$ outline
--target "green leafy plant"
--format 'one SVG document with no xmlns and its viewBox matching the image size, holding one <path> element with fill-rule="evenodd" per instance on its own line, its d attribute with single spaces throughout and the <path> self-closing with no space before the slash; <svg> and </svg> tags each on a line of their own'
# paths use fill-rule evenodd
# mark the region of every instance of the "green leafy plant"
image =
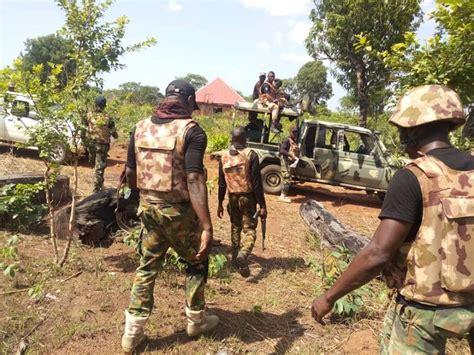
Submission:
<svg viewBox="0 0 474 355">
<path fill-rule="evenodd" d="M 217 254 L 213 255 L 210 255 L 209 260 L 209 277 L 219 277 L 224 276 L 225 267 L 227 263 L 227 257 L 223 254 Z"/>
<path fill-rule="evenodd" d="M 44 184 L 42 183 L 30 184 L 10 184 L 6 185 L 0 189 L 0 227 L 27 233 L 31 226 L 36 225 L 40 223 L 47 209 L 45 204 L 38 203 L 38 193 L 44 190 Z"/>
<path fill-rule="evenodd" d="M 19 262 L 18 261 L 18 250 L 16 245 L 19 240 L 19 236 L 14 235 L 6 241 L 5 245 L 0 248 L 0 270 L 3 270 L 4 275 L 10 278 L 14 278 L 18 269 Z"/>
<path fill-rule="evenodd" d="M 207 148 L 208 152 L 213 152 L 225 149 L 229 147 L 230 143 L 230 134 L 226 133 L 217 133 L 210 135 L 208 138 L 208 144 Z"/>
</svg>

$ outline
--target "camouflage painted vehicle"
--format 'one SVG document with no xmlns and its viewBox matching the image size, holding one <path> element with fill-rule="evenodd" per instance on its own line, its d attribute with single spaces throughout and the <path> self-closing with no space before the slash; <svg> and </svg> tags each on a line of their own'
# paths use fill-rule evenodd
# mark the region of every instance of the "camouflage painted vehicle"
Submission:
<svg viewBox="0 0 474 355">
<path fill-rule="evenodd" d="M 371 194 L 376 193 L 382 200 L 387 189 L 389 181 L 398 168 L 378 135 L 370 130 L 358 126 L 314 120 L 301 120 L 301 111 L 297 108 L 292 109 L 284 109 L 281 114 L 282 118 L 296 120 L 296 125 L 299 129 L 298 145 L 300 149 L 300 160 L 296 169 L 292 170 L 292 179 L 294 183 L 311 182 L 341 186 L 352 189 L 364 190 Z M 263 119 L 257 119 L 260 123 L 247 125 L 248 139 L 248 147 L 252 149 L 258 154 L 262 170 L 263 185 L 266 193 L 277 194 L 281 192 L 283 179 L 280 170 L 279 145 L 280 135 L 269 135 L 265 122 L 269 115 L 264 108 L 259 105 L 250 103 L 237 103 L 234 109 L 254 115 L 251 120 L 255 120 L 255 114 L 263 115 Z M 260 131 L 254 129 L 260 127 Z"/>
</svg>

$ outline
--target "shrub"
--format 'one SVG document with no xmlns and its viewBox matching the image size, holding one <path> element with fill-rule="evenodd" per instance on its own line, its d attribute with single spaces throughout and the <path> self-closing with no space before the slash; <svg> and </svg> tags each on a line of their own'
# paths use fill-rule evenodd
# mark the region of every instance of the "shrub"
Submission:
<svg viewBox="0 0 474 355">
<path fill-rule="evenodd" d="M 37 183 L 35 184 L 10 184 L 0 188 L 0 228 L 7 228 L 11 230 L 17 230 L 21 232 L 27 232 L 31 226 L 39 224 L 47 209 L 46 205 L 37 203 L 38 193 L 44 189 L 43 183 Z"/>
</svg>

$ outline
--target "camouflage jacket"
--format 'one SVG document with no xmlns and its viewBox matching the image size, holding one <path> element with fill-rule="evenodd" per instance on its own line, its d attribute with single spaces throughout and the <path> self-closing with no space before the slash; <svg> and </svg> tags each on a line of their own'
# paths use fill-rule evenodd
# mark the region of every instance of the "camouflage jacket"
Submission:
<svg viewBox="0 0 474 355">
<path fill-rule="evenodd" d="M 231 155 L 229 150 L 223 154 L 221 158 L 223 172 L 229 194 L 237 194 L 248 193 L 252 191 L 252 185 L 250 175 L 250 159 L 251 149 L 246 148 L 241 150 L 236 150 L 239 154 Z"/>
<path fill-rule="evenodd" d="M 456 171 L 449 168 L 439 160 L 430 156 L 422 156 L 406 167 L 416 175 L 420 185 L 423 201 L 423 209 L 422 220 L 419 230 L 413 242 L 403 244 L 396 256 L 393 264 L 384 272 L 389 286 L 397 288 L 400 294 L 409 300 L 432 305 L 460 306 L 474 303 L 474 171 Z"/>
<path fill-rule="evenodd" d="M 262 84 L 261 91 L 259 98 L 260 103 L 269 103 L 274 102 L 277 98 L 277 91 L 274 85 L 274 84 L 271 83 L 267 81 L 266 81 Z M 262 92 L 263 86 L 268 86 L 269 90 L 266 92 Z"/>
<path fill-rule="evenodd" d="M 290 147 L 289 152 L 289 156 L 293 157 L 298 157 L 300 152 L 297 142 L 296 143 L 293 139 L 289 138 Z"/>
<path fill-rule="evenodd" d="M 90 138 L 95 141 L 95 143 L 109 144 L 110 142 L 111 131 L 110 128 L 110 118 L 107 113 L 101 112 L 88 112 L 88 126 Z"/>
<path fill-rule="evenodd" d="M 139 122 L 136 126 L 135 135 L 135 149 L 137 165 L 137 186 L 140 190 L 141 195 L 146 200 L 154 199 L 161 200 L 170 203 L 180 203 L 189 201 L 189 194 L 187 186 L 184 158 L 184 141 L 187 131 L 198 123 L 190 119 L 176 119 L 166 123 L 158 124 L 154 124 L 149 118 Z"/>
</svg>

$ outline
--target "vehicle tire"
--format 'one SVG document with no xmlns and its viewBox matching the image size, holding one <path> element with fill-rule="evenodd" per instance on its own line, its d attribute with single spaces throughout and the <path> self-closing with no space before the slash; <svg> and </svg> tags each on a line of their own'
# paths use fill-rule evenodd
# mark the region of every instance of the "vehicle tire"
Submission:
<svg viewBox="0 0 474 355">
<path fill-rule="evenodd" d="M 261 170 L 261 172 L 263 187 L 265 193 L 272 194 L 280 194 L 283 186 L 283 178 L 281 172 L 280 165 L 274 164 L 264 166 Z"/>
<path fill-rule="evenodd" d="M 63 144 L 57 144 L 53 149 L 51 154 L 50 161 L 57 164 L 61 164 L 65 162 L 67 159 L 68 155 L 68 151 L 67 147 Z"/>
<path fill-rule="evenodd" d="M 376 192 L 377 197 L 383 202 L 386 194 L 385 192 Z"/>
</svg>

